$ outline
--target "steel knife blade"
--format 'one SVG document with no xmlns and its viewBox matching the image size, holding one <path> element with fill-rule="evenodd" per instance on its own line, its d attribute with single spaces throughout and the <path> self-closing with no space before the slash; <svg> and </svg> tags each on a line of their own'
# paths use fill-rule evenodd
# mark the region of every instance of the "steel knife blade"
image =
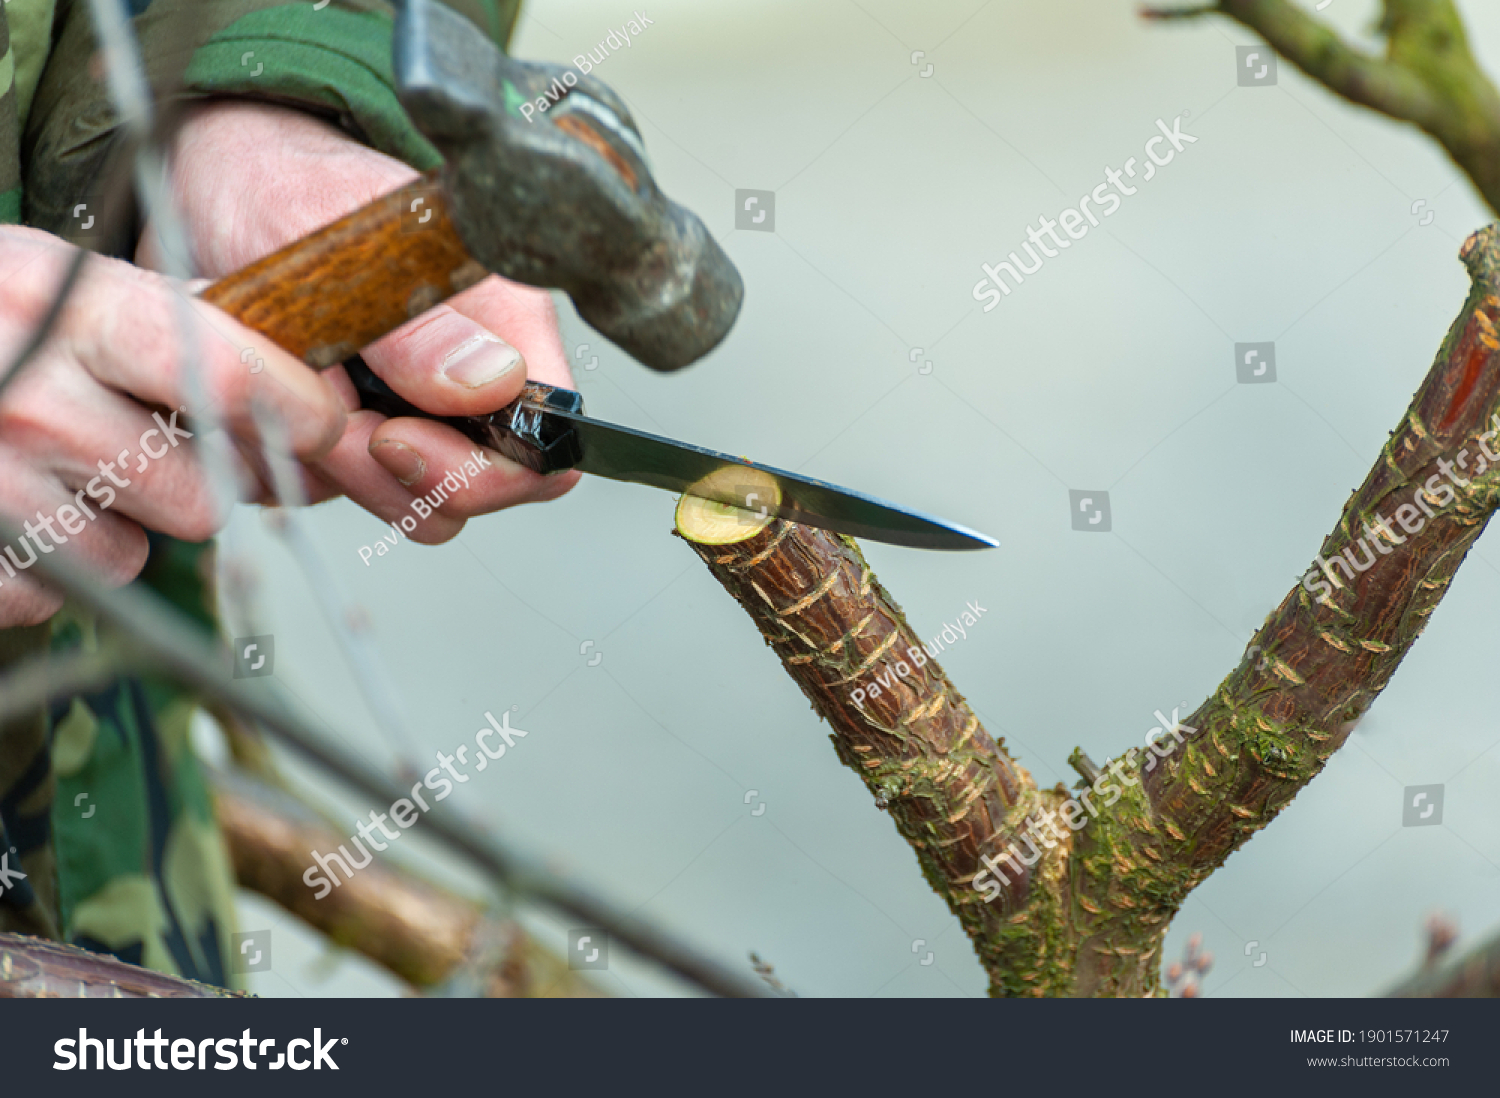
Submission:
<svg viewBox="0 0 1500 1098">
<path fill-rule="evenodd" d="M 519 399 L 496 412 L 482 416 L 435 417 L 399 397 L 357 357 L 345 364 L 363 406 L 389 416 L 412 416 L 437 420 L 456 428 L 468 438 L 542 474 L 576 468 L 592 475 L 702 496 L 720 504 L 865 539 L 921 549 L 968 550 L 995 548 L 999 542 L 972 529 L 862 493 L 770 466 L 589 417 L 578 392 L 529 381 Z M 728 467 L 748 470 L 743 485 L 721 471 Z"/>
</svg>

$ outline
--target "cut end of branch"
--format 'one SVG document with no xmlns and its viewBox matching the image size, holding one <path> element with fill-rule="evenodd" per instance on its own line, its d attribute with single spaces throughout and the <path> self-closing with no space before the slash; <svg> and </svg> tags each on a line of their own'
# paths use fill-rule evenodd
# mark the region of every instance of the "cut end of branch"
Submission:
<svg viewBox="0 0 1500 1098">
<path fill-rule="evenodd" d="M 1076 748 L 1067 761 L 1091 787 L 1096 782 L 1102 772 L 1099 766 L 1080 748 Z"/>
<path fill-rule="evenodd" d="M 739 543 L 759 533 L 776 519 L 771 510 L 781 504 L 781 490 L 773 475 L 758 469 L 738 466 L 724 466 L 689 487 L 678 503 L 675 519 L 678 532 L 689 541 L 706 545 L 727 545 Z"/>
<path fill-rule="evenodd" d="M 1500 282 L 1500 221 L 1476 231 L 1466 239 L 1460 251 L 1460 258 L 1465 264 L 1472 279 L 1493 285 Z"/>
</svg>

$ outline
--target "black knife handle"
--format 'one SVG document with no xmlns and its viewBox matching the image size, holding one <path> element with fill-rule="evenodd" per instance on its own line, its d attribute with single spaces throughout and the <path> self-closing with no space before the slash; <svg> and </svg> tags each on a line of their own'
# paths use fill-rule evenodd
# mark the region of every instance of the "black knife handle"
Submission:
<svg viewBox="0 0 1500 1098">
<path fill-rule="evenodd" d="M 581 446 L 574 426 L 562 417 L 549 414 L 552 410 L 582 414 L 584 401 L 578 392 L 528 380 L 520 398 L 496 412 L 479 416 L 441 416 L 426 412 L 399 396 L 357 355 L 344 362 L 345 369 L 359 396 L 361 406 L 391 418 L 406 417 L 429 419 L 453 427 L 468 438 L 542 475 L 574 468 L 581 459 Z"/>
</svg>

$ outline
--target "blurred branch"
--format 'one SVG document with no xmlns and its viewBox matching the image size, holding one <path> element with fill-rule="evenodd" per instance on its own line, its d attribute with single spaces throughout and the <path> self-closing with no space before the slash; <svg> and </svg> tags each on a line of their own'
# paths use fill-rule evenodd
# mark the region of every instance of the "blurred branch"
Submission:
<svg viewBox="0 0 1500 1098">
<path fill-rule="evenodd" d="M 88 691 L 130 671 L 131 665 L 123 649 L 106 638 L 95 651 L 76 650 L 63 656 L 46 652 L 32 657 L 0 674 L 0 727 L 25 714 L 44 707 L 52 698 Z"/>
<path fill-rule="evenodd" d="M 129 637 L 138 655 L 164 674 L 253 718 L 284 743 L 380 805 L 406 798 L 407 789 L 333 745 L 321 732 L 245 680 L 232 680 L 223 651 L 205 644 L 206 634 L 158 597 L 138 587 L 107 589 L 59 553 L 39 558 L 34 568 L 56 587 L 95 613 L 101 621 Z M 661 930 L 548 870 L 542 863 L 476 832 L 472 824 L 435 805 L 421 822 L 435 837 L 464 855 L 504 887 L 609 932 L 622 945 L 652 959 L 715 995 L 762 997 L 766 992 L 760 982 L 696 952 Z M 0 520 L 0 541 L 17 541 L 22 534 L 7 521 Z"/>
<path fill-rule="evenodd" d="M 1443 915 L 1435 915 L 1427 922 L 1428 941 L 1426 953 L 1419 971 L 1386 993 L 1388 998 L 1500 998 L 1500 934 L 1445 963 L 1442 959 L 1452 952 L 1452 947 L 1457 938 L 1457 927 Z"/>
<path fill-rule="evenodd" d="M 46 940 L 0 932 L 0 998 L 243 998 L 241 994 L 133 966 L 113 957 Z"/>
<path fill-rule="evenodd" d="M 594 997 L 602 994 L 569 969 L 565 961 L 533 942 L 518 925 L 488 918 L 478 905 L 400 869 L 388 859 L 370 865 L 319 901 L 302 877 L 314 865 L 309 852 L 335 850 L 348 839 L 335 833 L 317 814 L 290 794 L 236 774 L 212 773 L 217 817 L 240 884 L 278 904 L 339 945 L 364 955 L 418 988 L 432 988 L 461 975 L 488 997 Z"/>
<path fill-rule="evenodd" d="M 291 453 L 287 429 L 274 410 L 255 401 L 252 410 L 279 507 L 270 513 L 271 525 L 278 532 L 305 577 L 324 618 L 355 677 L 362 696 L 399 757 L 398 769 L 408 778 L 420 774 L 413 735 L 392 685 L 394 678 L 388 671 L 365 626 L 365 615 L 343 600 L 337 581 L 319 553 L 300 511 L 308 502 L 302 486 L 299 465 Z"/>
<path fill-rule="evenodd" d="M 194 278 L 189 230 L 177 207 L 171 181 L 171 161 L 167 154 L 185 107 L 180 102 L 161 112 L 156 111 L 132 20 L 132 13 L 125 0 L 87 0 L 109 96 L 130 149 L 137 195 L 147 223 L 157 235 L 163 272 L 174 279 L 172 303 L 178 334 L 181 388 L 188 405 L 182 408 L 197 427 L 195 453 L 202 465 L 216 510 L 226 521 L 239 497 L 232 443 L 206 384 L 204 362 L 198 340 L 202 327 L 191 300 L 178 284 Z M 241 618 L 249 617 L 248 609 L 233 602 L 241 592 L 232 587 L 225 594 Z"/>
<path fill-rule="evenodd" d="M 1468 44 L 1464 24 L 1452 0 L 1384 0 L 1379 30 L 1387 40 L 1385 58 L 1374 57 L 1347 44 L 1332 28 L 1290 0 L 1220 0 L 1216 3 L 1174 8 L 1145 8 L 1142 17 L 1158 20 L 1184 20 L 1218 13 L 1233 19 L 1262 36 L 1278 54 L 1343 98 L 1419 128 L 1436 139 L 1469 177 L 1493 212 L 1500 213 L 1500 93 L 1478 64 Z"/>
</svg>

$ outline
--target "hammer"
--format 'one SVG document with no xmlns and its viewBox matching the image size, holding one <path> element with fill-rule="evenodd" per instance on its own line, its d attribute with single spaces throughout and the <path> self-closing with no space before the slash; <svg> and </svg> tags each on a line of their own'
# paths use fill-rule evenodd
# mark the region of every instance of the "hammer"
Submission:
<svg viewBox="0 0 1500 1098">
<path fill-rule="evenodd" d="M 319 370 L 353 357 L 359 349 L 493 272 L 522 283 L 567 291 L 585 321 L 653 370 L 671 371 L 692 363 L 721 342 L 738 314 L 744 288 L 736 268 L 696 216 L 663 195 L 650 174 L 640 134 L 622 100 L 603 83 L 568 67 L 511 60 L 474 24 L 435 0 L 403 0 L 395 24 L 393 62 L 399 98 L 415 125 L 445 157 L 445 166 L 212 285 L 203 297 Z M 351 369 L 365 405 L 393 414 L 427 415 L 391 394 L 358 360 Z"/>
</svg>

